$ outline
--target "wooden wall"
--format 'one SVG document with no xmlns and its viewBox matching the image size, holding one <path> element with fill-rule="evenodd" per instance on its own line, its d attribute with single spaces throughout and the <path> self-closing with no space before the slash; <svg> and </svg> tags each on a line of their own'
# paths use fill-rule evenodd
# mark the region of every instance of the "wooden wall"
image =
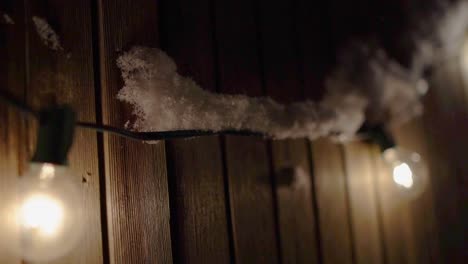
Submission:
<svg viewBox="0 0 468 264">
<path fill-rule="evenodd" d="M 466 257 L 466 182 L 468 167 L 464 153 L 467 147 L 468 118 L 467 95 L 460 78 L 457 63 L 453 62 L 435 73 L 433 86 L 425 101 L 427 111 L 425 116 L 395 131 L 399 144 L 421 152 L 430 165 L 431 182 L 427 191 L 417 200 L 408 202 L 390 191 L 388 177 L 384 173 L 376 146 L 360 142 L 338 145 L 324 139 L 311 142 L 304 140 L 267 141 L 257 137 L 219 136 L 163 141 L 150 145 L 109 135 L 78 129 L 69 164 L 82 182 L 82 201 L 86 209 L 83 217 L 87 227 L 83 240 L 73 252 L 53 263 L 333 263 L 461 263 Z M 35 107 L 45 106 L 52 101 L 70 104 L 77 110 L 79 120 L 121 127 L 131 116 L 129 106 L 116 100 L 116 94 L 123 84 L 115 62 L 120 53 L 135 45 L 163 48 L 177 63 L 181 74 L 190 76 L 206 89 L 217 92 L 255 96 L 267 95 L 285 104 L 306 98 L 319 99 L 323 93 L 323 78 L 334 52 L 331 46 L 333 22 L 325 3 L 303 0 L 290 1 L 268 0 L 199 1 L 181 0 L 150 1 L 144 0 L 81 1 L 39 0 L 2 0 L 0 9 L 16 21 L 14 25 L 0 24 L 0 89 L 6 89 Z M 27 168 L 27 161 L 34 147 L 35 123 L 18 115 L 13 109 L 0 104 L 0 198 L 10 190 L 14 179 Z M 44 46 L 35 31 L 31 16 L 44 17 L 59 34 L 65 51 L 57 53 Z M 23 261 L 0 248 L 0 263 L 19 264 Z M 285 181 L 292 172 L 297 173 L 293 182 Z"/>
</svg>

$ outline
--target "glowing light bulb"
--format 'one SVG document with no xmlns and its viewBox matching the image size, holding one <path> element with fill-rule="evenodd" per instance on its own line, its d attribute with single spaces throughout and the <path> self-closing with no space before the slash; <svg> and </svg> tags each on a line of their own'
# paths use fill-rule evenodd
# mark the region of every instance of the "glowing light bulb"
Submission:
<svg viewBox="0 0 468 264">
<path fill-rule="evenodd" d="M 20 210 L 20 217 L 19 221 L 23 229 L 31 229 L 41 233 L 44 235 L 52 236 L 56 233 L 63 221 L 64 216 L 63 215 L 64 211 L 62 206 L 59 201 L 57 201 L 50 197 L 44 195 L 38 194 L 40 195 L 34 195 L 30 197 L 25 201 Z"/>
<path fill-rule="evenodd" d="M 67 167 L 41 163 L 32 163 L 28 173 L 20 178 L 18 182 L 18 189 L 2 211 L 5 215 L 1 216 L 6 223 L 8 232 L 2 240 L 6 243 L 5 247 L 9 248 L 26 260 L 31 262 L 40 261 L 49 261 L 60 257 L 68 253 L 77 243 L 81 237 L 84 224 L 77 178 L 70 175 Z"/>
<path fill-rule="evenodd" d="M 413 185 L 413 176 L 412 172 L 410 168 L 407 163 L 403 163 L 393 168 L 393 180 L 398 184 L 406 188 L 411 188 Z"/>
<path fill-rule="evenodd" d="M 393 182 L 396 189 L 405 196 L 410 198 L 414 198 L 420 195 L 425 189 L 428 179 L 428 175 L 427 168 L 420 155 L 414 152 L 412 152 L 399 148 L 390 148 L 383 152 L 383 158 L 391 172 Z"/>
</svg>

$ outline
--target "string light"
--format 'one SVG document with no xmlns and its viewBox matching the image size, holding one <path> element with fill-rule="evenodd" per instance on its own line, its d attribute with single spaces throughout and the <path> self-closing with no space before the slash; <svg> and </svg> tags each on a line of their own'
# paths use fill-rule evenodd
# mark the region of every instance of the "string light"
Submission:
<svg viewBox="0 0 468 264">
<path fill-rule="evenodd" d="M 86 223 L 82 215 L 83 211 L 80 196 L 79 184 L 77 177 L 73 177 L 66 166 L 46 163 L 32 163 L 26 175 L 20 177 L 15 198 L 11 199 L 6 213 L 7 221 L 6 237 L 12 238 L 7 245 L 10 250 L 30 262 L 45 262 L 63 256 L 73 249 L 80 240 L 83 234 L 83 229 Z"/>
<path fill-rule="evenodd" d="M 409 200 L 417 197 L 425 190 L 428 180 L 428 171 L 427 166 L 420 154 L 397 146 L 394 141 L 393 138 L 382 125 L 374 126 L 373 127 L 365 126 L 359 131 L 365 135 L 367 139 L 379 145 L 382 152 L 382 158 L 389 173 L 385 173 L 385 175 L 390 175 L 393 183 L 393 188 L 404 198 Z"/>
<path fill-rule="evenodd" d="M 385 150 L 382 155 L 387 167 L 391 173 L 394 188 L 404 197 L 408 199 L 412 199 L 418 197 L 425 190 L 428 179 L 428 173 L 426 164 L 418 153 L 409 151 L 401 148 L 395 147 L 397 148 L 390 148 Z"/>
<path fill-rule="evenodd" d="M 393 168 L 393 178 L 394 182 L 406 188 L 411 188 L 413 185 L 413 174 L 408 164 L 404 162 L 399 165 Z"/>
<path fill-rule="evenodd" d="M 72 176 L 66 165 L 68 153 L 73 141 L 74 128 L 79 127 L 113 134 L 134 140 L 147 141 L 203 136 L 219 134 L 226 134 L 256 136 L 262 136 L 262 134 L 249 131 L 236 130 L 220 131 L 183 130 L 177 131 L 146 132 L 139 133 L 104 125 L 76 121 L 74 111 L 67 106 L 56 106 L 38 111 L 21 102 L 6 92 L 0 90 L 0 100 L 15 107 L 23 113 L 36 118 L 39 122 L 39 126 L 36 150 L 27 174 L 19 178 L 17 191 L 0 204 L 2 208 L 0 214 L 2 222 L 7 227 L 0 243 L 26 260 L 33 262 L 46 262 L 60 257 L 70 252 L 80 240 L 85 222 L 82 213 L 79 184 L 76 177 Z"/>
<path fill-rule="evenodd" d="M 0 90 L 0 99 L 13 106 L 25 113 L 38 119 L 40 124 L 38 134 L 37 148 L 28 174 L 20 178 L 18 190 L 16 199 L 11 199 L 3 212 L 9 234 L 3 234 L 9 238 L 20 238 L 15 242 L 9 243 L 11 248 L 27 260 L 34 261 L 50 261 L 66 254 L 77 244 L 81 237 L 84 224 L 80 199 L 80 189 L 75 177 L 72 177 L 66 165 L 68 152 L 72 144 L 74 128 L 79 127 L 90 129 L 100 132 L 106 132 L 135 140 L 148 141 L 222 134 L 229 134 L 253 136 L 265 136 L 260 133 L 239 130 L 217 131 L 183 130 L 177 131 L 145 132 L 134 132 L 109 126 L 95 124 L 76 121 L 74 112 L 67 106 L 59 106 L 37 111 L 24 104 L 5 92 Z M 383 153 L 383 158 L 391 171 L 392 179 L 397 189 L 407 196 L 414 197 L 420 194 L 424 189 L 427 178 L 426 167 L 419 154 L 403 150 L 395 147 L 392 137 L 388 135 L 382 126 L 371 127 L 363 126 L 359 133 L 368 139 L 379 144 Z"/>
</svg>

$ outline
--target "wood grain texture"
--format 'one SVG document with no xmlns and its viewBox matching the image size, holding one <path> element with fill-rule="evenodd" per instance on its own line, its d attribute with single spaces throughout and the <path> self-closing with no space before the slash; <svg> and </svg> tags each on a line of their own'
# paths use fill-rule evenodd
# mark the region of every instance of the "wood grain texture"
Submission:
<svg viewBox="0 0 468 264">
<path fill-rule="evenodd" d="M 348 196 L 350 208 L 351 223 L 353 238 L 353 245 L 356 263 L 383 263 L 377 205 L 377 200 L 375 188 L 375 174 L 373 161 L 369 150 L 370 144 L 359 142 L 352 142 L 343 146 L 344 150 L 345 170 L 346 168 Z"/>
<path fill-rule="evenodd" d="M 120 138 L 105 134 L 104 139 L 107 209 L 110 258 L 110 263 L 172 263 L 172 257 L 169 218 L 170 220 L 169 199 L 167 186 L 166 165 L 164 142 L 159 142 L 152 145 Z M 105 124 L 121 127 L 130 117 L 130 107 L 119 102 L 115 98 L 118 91 L 123 85 L 116 62 L 119 52 L 128 50 L 132 45 L 140 45 L 152 47 L 158 47 L 157 1 L 133 1 L 120 0 L 116 1 L 99 1 L 101 85 L 102 91 L 102 117 Z"/>
<path fill-rule="evenodd" d="M 339 145 L 334 144 L 327 140 L 317 140 L 312 145 L 312 149 L 314 164 L 315 187 L 318 211 L 319 217 L 323 263 L 353 263 L 353 253 L 351 233 L 349 222 L 349 209 L 347 203 L 344 162 Z"/>
<path fill-rule="evenodd" d="M 94 79 L 92 40 L 91 8 L 90 3 L 81 1 L 66 3 L 62 1 L 50 0 L 29 0 L 25 2 L 28 11 L 27 22 L 29 35 L 28 39 L 29 55 L 28 59 L 29 65 L 27 94 L 27 101 L 36 108 L 46 107 L 55 102 L 59 104 L 69 104 L 76 110 L 78 120 L 95 123 L 96 117 L 94 91 L 95 84 Z M 100 185 L 97 138 L 94 132 L 77 129 L 74 138 L 74 143 L 69 154 L 70 170 L 81 184 L 81 201 L 84 209 L 81 218 L 85 223 L 84 238 L 70 254 L 51 263 L 102 263 L 103 253 L 101 235 L 101 222 L 99 189 Z M 45 45 L 37 33 L 31 17 L 38 16 L 46 20 L 59 36 L 64 51 L 53 51 Z M 31 150 L 34 150 L 35 129 L 31 129 Z"/>
<path fill-rule="evenodd" d="M 224 188 L 223 163 L 219 137 L 202 137 L 189 139 L 173 140 L 166 142 L 168 169 L 171 197 L 171 225 L 173 244 L 174 259 L 176 263 L 228 263 L 230 258 L 230 242 L 228 221 L 226 212 L 226 194 Z M 166 0 L 160 2 L 161 26 L 161 46 L 175 61 L 178 66 L 178 72 L 184 76 L 188 76 L 198 83 L 205 89 L 215 91 L 215 85 L 214 46 L 211 1 Z"/>
<path fill-rule="evenodd" d="M 10 245 L 15 244 L 18 238 L 13 235 L 9 234 L 5 221 L 4 208 L 9 204 L 8 202 L 15 194 L 17 178 L 23 170 L 28 159 L 24 142 L 26 136 L 24 126 L 25 123 L 20 114 L 15 109 L 0 102 L 0 189 L 0 231 L 2 235 L 0 242 L 0 263 L 18 264 L 22 261 L 18 256 L 11 251 Z M 0 23 L 0 66 L 0 90 L 10 92 L 19 99 L 22 100 L 24 96 L 26 72 L 25 57 L 25 43 L 24 7 L 22 2 L 14 1 L 2 1 L 0 4 L 0 9 L 15 21 L 15 25 Z"/>
<path fill-rule="evenodd" d="M 463 109 L 461 114 L 457 123 L 462 123 L 462 130 L 459 131 L 459 137 L 463 144 L 462 146 L 457 144 L 460 155 L 463 155 L 464 151 L 468 145 L 465 135 L 468 130 L 468 69 L 466 63 L 467 59 L 466 58 L 467 45 L 465 40 L 464 52 L 459 58 L 459 62 L 455 68 L 455 77 L 457 77 L 458 83 L 456 91 L 459 96 L 460 105 Z M 461 168 L 461 172 L 457 178 L 457 181 L 459 186 L 459 190 L 468 190 L 468 166 L 462 156 L 458 156 L 459 160 L 458 163 Z M 459 248 L 459 257 L 461 261 L 468 258 L 468 244 L 466 236 L 468 233 L 468 227 L 462 224 L 461 233 L 465 234 L 464 239 L 462 239 Z M 467 206 L 461 206 L 460 213 L 460 222 L 464 223 L 468 222 L 468 210 Z M 460 191 L 458 200 L 460 205 L 468 204 L 468 193 L 465 191 Z M 431 197 L 434 197 L 433 192 Z"/>
<path fill-rule="evenodd" d="M 274 196 L 271 183 L 271 173 L 266 142 L 260 138 L 250 137 L 226 136 L 225 141 L 225 154 L 231 209 L 235 254 L 236 262 L 243 263 L 277 263 L 279 255 L 276 233 Z M 246 0 L 239 1 L 215 1 L 215 16 L 219 80 L 219 91 L 224 93 L 237 94 L 246 94 L 250 96 L 258 96 L 262 95 L 261 71 L 258 52 L 257 27 L 255 21 L 254 2 Z"/>
<path fill-rule="evenodd" d="M 228 229 L 226 215 L 224 187 L 222 173 L 222 162 L 219 145 L 215 137 L 198 138 L 194 143 L 192 138 L 184 141 L 179 140 L 176 144 L 167 145 L 167 156 L 171 158 L 168 168 L 172 177 L 171 191 L 176 193 L 171 195 L 171 207 L 175 211 L 172 215 L 173 219 L 173 238 L 177 242 L 172 244 L 178 248 L 174 252 L 176 263 L 229 263 L 230 255 Z M 192 147 L 198 147 L 195 151 Z"/>
<path fill-rule="evenodd" d="M 320 263 L 353 263 L 353 251 L 351 233 L 349 226 L 349 211 L 345 185 L 345 170 L 339 146 L 328 140 L 320 139 L 309 144 L 309 149 L 313 165 L 313 184 L 315 196 L 315 205 L 318 222 L 316 231 L 319 235 L 318 244 Z M 296 51 L 299 56 L 299 72 L 305 98 L 316 101 L 320 101 L 325 93 L 325 79 L 336 54 L 332 42 L 332 31 L 331 33 L 329 2 L 325 1 L 296 0 L 294 9 L 295 29 L 295 37 L 297 41 Z"/>
<path fill-rule="evenodd" d="M 441 68 L 433 87 L 434 94 L 432 98 L 436 100 L 434 106 L 442 116 L 435 116 L 430 111 L 425 119 L 426 129 L 432 129 L 439 132 L 429 140 L 440 141 L 446 150 L 441 152 L 434 148 L 429 149 L 433 161 L 447 167 L 441 170 L 433 185 L 436 193 L 435 201 L 439 222 L 439 233 L 443 254 L 443 262 L 464 263 L 468 257 L 468 228 L 466 224 L 468 220 L 468 210 L 466 205 L 468 201 L 467 187 L 468 177 L 468 164 L 465 159 L 468 142 L 466 136 L 468 129 L 468 95 L 467 86 L 462 80 L 460 65 L 453 60 Z M 434 118 L 441 123 L 434 123 Z M 448 92 L 446 86 L 451 87 Z M 441 153 L 448 153 L 442 157 Z M 452 195 L 448 198 L 447 193 Z"/>
<path fill-rule="evenodd" d="M 19 136 L 21 132 L 21 121 L 20 117 L 15 110 L 2 105 L 0 108 L 0 120 L 2 120 L 2 127 L 0 130 L 0 197 L 2 204 L 0 207 L 2 217 L 0 221 L 0 231 L 3 235 L 2 241 L 0 243 L 0 262 L 3 263 L 19 264 L 21 261 L 20 257 L 13 252 L 10 246 L 16 244 L 19 239 L 14 234 L 10 234 L 9 226 L 6 223 L 6 218 L 4 215 L 6 207 L 14 196 L 15 194 L 17 177 L 19 176 L 19 158 L 21 140 Z M 0 84 L 4 83 L 2 78 L 0 76 Z M 0 48 L 0 52 L 4 52 L 1 46 Z"/>
<path fill-rule="evenodd" d="M 283 263 L 318 263 L 318 251 L 316 242 L 315 223 L 315 217 L 313 201 L 312 184 L 310 172 L 308 144 L 306 140 L 287 140 L 281 141 L 273 140 L 271 144 L 272 165 L 274 173 L 276 186 L 276 192 L 278 203 L 278 219 Z M 304 100 L 302 79 L 298 51 L 296 47 L 294 17 L 295 11 L 292 2 L 287 3 L 279 0 L 261 0 L 258 9 L 259 30 L 261 35 L 261 58 L 266 95 L 281 103 L 291 103 Z M 288 177 L 293 176 L 292 182 L 284 184 L 282 177 Z M 284 175 L 284 173 L 296 173 L 292 175 Z"/>
<path fill-rule="evenodd" d="M 466 138 L 466 131 L 468 131 L 468 118 L 466 92 L 460 73 L 460 69 L 456 59 L 440 66 L 435 72 L 431 88 L 425 99 L 425 111 L 422 120 L 421 134 L 413 135 L 417 138 L 410 138 L 405 135 L 406 129 L 401 132 L 398 139 L 419 151 L 423 152 L 424 157 L 429 167 L 431 178 L 431 182 L 428 196 L 432 195 L 432 202 L 434 206 L 437 233 L 436 237 L 439 241 L 439 246 L 433 244 L 432 248 L 440 248 L 440 261 L 451 263 L 463 263 L 466 259 L 466 221 L 466 198 L 466 181 L 468 173 L 468 169 L 464 154 L 468 145 Z M 425 144 L 419 145 L 419 137 L 421 137 Z M 436 262 L 438 256 L 431 256 Z M 437 254 L 437 249 L 433 250 Z M 426 234 L 431 236 L 430 232 Z"/>
<path fill-rule="evenodd" d="M 377 147 L 354 143 L 343 148 L 320 139 L 309 146 L 305 140 L 268 141 L 255 137 L 205 137 L 148 145 L 111 136 L 97 136 L 94 132 L 78 130 L 70 158 L 71 167 L 81 181 L 87 226 L 84 240 L 75 251 L 53 263 L 317 263 L 464 263 L 466 256 L 466 186 L 468 171 L 465 152 L 467 148 L 468 114 L 466 86 L 462 82 L 458 62 L 453 61 L 436 72 L 435 81 L 425 99 L 426 115 L 394 132 L 400 146 L 420 152 L 430 166 L 431 181 L 425 194 L 413 201 L 406 202 L 391 190 L 392 178 L 384 173 Z M 358 3 L 338 1 L 254 1 L 178 0 L 148 1 L 144 0 L 86 1 L 30 0 L 22 1 L 3 0 L 0 4 L 0 15 L 6 12 L 15 22 L 14 26 L 0 23 L 0 89 L 7 89 L 38 108 L 55 102 L 72 104 L 82 121 L 101 122 L 120 127 L 130 118 L 130 106 L 118 102 L 114 97 L 123 84 L 115 62 L 119 54 L 134 45 L 159 47 L 159 29 L 162 33 L 162 47 L 177 63 L 181 74 L 192 77 L 206 89 L 226 93 L 256 96 L 268 95 L 284 103 L 310 98 L 319 100 L 324 92 L 323 79 L 335 57 L 333 41 L 348 36 L 353 29 L 344 22 L 366 12 L 368 0 L 361 1 L 355 12 L 348 12 Z M 0 104 L 0 202 L 12 191 L 13 181 L 25 170 L 34 147 L 36 124 L 24 122 L 14 110 Z M 37 35 L 31 20 L 33 15 L 44 17 L 58 33 L 65 51 L 56 52 L 45 47 Z M 0 263 L 18 264 L 22 261 L 0 246 Z M 303 168 L 288 186 L 288 168 Z M 394 2 L 388 1 L 378 12 L 382 12 Z M 328 4 L 339 11 L 331 14 Z"/>
<path fill-rule="evenodd" d="M 228 136 L 226 139 L 226 156 L 230 195 L 233 232 L 236 262 L 243 263 L 277 263 L 278 260 L 274 221 L 274 213 L 272 197 L 271 180 L 271 172 L 269 168 L 265 143 L 262 139 L 253 137 L 242 137 Z"/>
<path fill-rule="evenodd" d="M 427 185 L 423 193 L 418 197 L 412 200 L 405 202 L 404 206 L 407 211 L 406 214 L 409 215 L 409 221 L 412 240 L 408 240 L 414 242 L 408 248 L 413 248 L 412 255 L 415 263 L 437 263 L 441 262 L 440 255 L 439 236 L 435 219 L 435 213 L 433 205 L 433 188 L 431 178 L 435 176 L 429 169 L 429 177 Z M 428 139 L 423 125 L 423 120 L 421 117 L 393 130 L 399 147 L 409 150 L 417 152 L 426 160 L 430 155 L 428 149 Z"/>
<path fill-rule="evenodd" d="M 15 253 L 11 251 L 10 245 L 14 245 L 18 239 L 14 234 L 9 234 L 8 226 L 5 222 L 6 218 L 4 215 L 6 207 L 15 194 L 16 182 L 19 175 L 19 158 L 21 139 L 19 136 L 21 135 L 21 118 L 14 109 L 2 105 L 0 108 L 0 120 L 2 120 L 2 127 L 0 130 L 0 198 L 3 202 L 0 208 L 0 214 L 2 217 L 0 221 L 0 232 L 5 235 L 0 243 L 0 263 L 11 263 L 13 264 L 20 263 L 20 259 Z M 0 84 L 4 84 L 4 79 L 0 76 Z M 0 47 L 0 52 L 3 52 L 3 47 Z"/>
<path fill-rule="evenodd" d="M 276 141 L 272 143 L 273 166 L 277 185 L 276 190 L 278 198 L 278 217 L 280 232 L 283 263 L 318 263 L 318 250 L 316 241 L 315 218 L 314 206 L 313 205 L 312 187 L 307 142 L 304 140 L 288 140 L 286 141 Z M 285 184 L 280 183 L 285 180 L 280 178 L 290 176 L 283 174 L 294 172 L 292 182 Z"/>
</svg>

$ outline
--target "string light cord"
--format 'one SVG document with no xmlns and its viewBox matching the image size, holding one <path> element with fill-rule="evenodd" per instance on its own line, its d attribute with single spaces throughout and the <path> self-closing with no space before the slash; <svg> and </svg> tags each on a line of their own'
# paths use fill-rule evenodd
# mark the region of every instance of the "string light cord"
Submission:
<svg viewBox="0 0 468 264">
<path fill-rule="evenodd" d="M 228 135 L 255 136 L 265 137 L 265 135 L 261 133 L 244 130 L 224 130 L 218 131 L 196 130 L 176 130 L 170 131 L 148 132 L 135 132 L 127 130 L 105 125 L 100 125 L 92 123 L 78 122 L 75 124 L 79 127 L 84 128 L 91 129 L 98 132 L 107 133 L 117 135 L 129 139 L 145 141 L 162 140 L 182 138 L 198 137 L 202 136 L 219 135 L 221 134 Z"/>
<path fill-rule="evenodd" d="M 14 96 L 10 94 L 10 93 L 0 89 L 0 101 L 9 105 L 15 108 L 21 112 L 22 114 L 29 115 L 37 119 L 39 118 L 39 111 L 37 111 L 32 108 L 19 100 Z"/>
<path fill-rule="evenodd" d="M 136 132 L 107 125 L 103 125 L 89 122 L 76 121 L 74 126 L 82 128 L 89 129 L 101 133 L 107 133 L 134 140 L 143 141 L 152 141 L 174 139 L 208 136 L 215 135 L 231 135 L 248 136 L 269 137 L 263 133 L 246 130 L 222 130 L 218 131 L 202 130 L 179 130 L 150 132 Z M 371 141 L 375 141 L 380 144 L 382 137 L 386 145 L 391 145 L 393 144 L 386 139 L 389 137 L 383 134 L 384 129 L 381 127 L 375 127 L 371 128 L 365 125 L 364 125 L 352 139 L 348 139 L 348 141 L 360 140 Z M 40 111 L 34 109 L 28 105 L 22 102 L 6 91 L 0 90 L 0 100 L 14 107 L 22 113 L 33 117 L 39 120 L 41 115 Z"/>
<path fill-rule="evenodd" d="M 147 132 L 136 132 L 111 126 L 93 123 L 77 121 L 75 125 L 80 128 L 89 129 L 102 133 L 108 133 L 130 139 L 142 141 L 151 141 L 195 137 L 215 135 L 220 135 L 222 134 L 227 135 L 256 136 L 265 137 L 266 135 L 256 132 L 245 130 L 223 130 L 219 131 L 199 130 L 175 130 L 169 131 Z M 33 117 L 36 119 L 40 119 L 40 112 L 34 109 L 28 105 L 22 102 L 9 93 L 3 90 L 0 90 L 0 101 L 1 101 L 13 107 L 22 113 Z"/>
</svg>

